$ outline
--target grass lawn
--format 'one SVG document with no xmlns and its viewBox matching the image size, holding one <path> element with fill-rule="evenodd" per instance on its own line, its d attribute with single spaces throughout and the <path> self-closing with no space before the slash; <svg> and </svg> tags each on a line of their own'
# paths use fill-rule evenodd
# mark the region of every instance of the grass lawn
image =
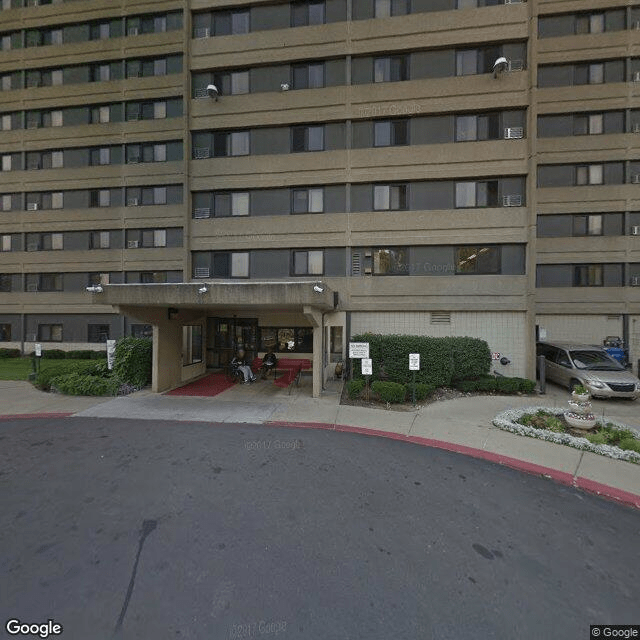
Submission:
<svg viewBox="0 0 640 640">
<path fill-rule="evenodd" d="M 28 380 L 28 375 L 31 371 L 31 358 L 0 358 L 0 380 Z M 41 362 L 41 368 L 44 370 L 52 366 L 66 366 L 65 363 L 69 363 L 69 368 L 73 368 L 74 363 L 87 363 L 91 362 L 96 363 L 99 361 L 93 360 L 86 360 L 72 359 L 68 360 L 54 359 L 43 359 Z"/>
</svg>

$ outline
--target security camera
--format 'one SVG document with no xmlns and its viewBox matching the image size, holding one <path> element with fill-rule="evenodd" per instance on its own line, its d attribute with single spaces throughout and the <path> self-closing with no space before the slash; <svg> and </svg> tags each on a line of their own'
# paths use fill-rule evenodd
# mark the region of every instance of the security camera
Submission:
<svg viewBox="0 0 640 640">
<path fill-rule="evenodd" d="M 323 293 L 324 291 L 324 286 L 317 284 L 315 286 L 314 284 L 313 290 L 317 293 Z"/>
<path fill-rule="evenodd" d="M 201 294 L 203 294 L 208 292 L 208 288 L 207 286 L 203 286 L 199 288 L 198 291 Z"/>
<path fill-rule="evenodd" d="M 504 365 L 505 366 L 511 363 L 510 359 L 504 356 L 500 358 L 500 364 Z"/>
<path fill-rule="evenodd" d="M 219 91 L 217 87 L 213 84 L 209 84 L 206 89 L 209 96 L 210 97 L 217 101 L 219 96 Z"/>
<path fill-rule="evenodd" d="M 504 73 L 508 69 L 509 63 L 506 57 L 500 56 L 495 62 L 493 66 L 493 77 L 497 79 L 498 75 Z"/>
<path fill-rule="evenodd" d="M 284 91 L 288 91 L 290 88 L 290 87 L 289 83 L 284 82 L 280 84 L 280 90 L 284 92 Z"/>
<path fill-rule="evenodd" d="M 98 285 L 92 285 L 94 286 L 90 286 L 86 287 L 86 291 L 92 293 L 100 293 L 104 292 L 102 286 Z"/>
</svg>

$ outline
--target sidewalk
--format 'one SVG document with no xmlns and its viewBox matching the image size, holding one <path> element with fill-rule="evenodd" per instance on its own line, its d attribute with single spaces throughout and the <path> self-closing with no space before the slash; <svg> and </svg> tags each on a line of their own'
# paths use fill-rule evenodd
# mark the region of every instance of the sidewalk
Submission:
<svg viewBox="0 0 640 640">
<path fill-rule="evenodd" d="M 290 395 L 267 380 L 251 385 L 237 385 L 215 397 L 195 397 L 167 396 L 146 391 L 115 399 L 60 396 L 37 391 L 29 383 L 0 381 L 0 415 L 62 412 L 82 417 L 123 418 L 238 423 L 256 423 L 295 427 L 312 427 L 384 436 L 446 449 L 478 457 L 526 471 L 551 477 L 560 482 L 604 494 L 640 508 L 640 465 L 615 460 L 564 446 L 515 435 L 492 426 L 491 421 L 496 414 L 506 409 L 527 406 L 564 407 L 567 400 L 567 392 L 549 384 L 546 395 L 537 397 L 501 396 L 474 396 L 432 403 L 411 411 L 385 410 L 339 405 L 341 382 L 330 381 L 322 398 L 311 398 L 311 379 L 303 376 L 299 388 L 294 387 Z M 614 419 L 640 430 L 640 402 L 621 401 L 593 401 L 596 415 Z"/>
</svg>

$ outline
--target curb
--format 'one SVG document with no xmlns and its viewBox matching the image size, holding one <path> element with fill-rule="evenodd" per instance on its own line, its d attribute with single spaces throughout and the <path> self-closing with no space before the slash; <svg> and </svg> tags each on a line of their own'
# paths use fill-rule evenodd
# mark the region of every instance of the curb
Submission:
<svg viewBox="0 0 640 640">
<path fill-rule="evenodd" d="M 17 414 L 12 414 L 0 415 L 0 420 L 32 419 L 45 419 L 60 418 L 69 417 L 75 414 L 71 412 L 60 412 L 56 413 L 54 412 L 48 413 L 43 413 Z"/>
<path fill-rule="evenodd" d="M 544 466 L 488 451 L 444 441 L 414 436 L 410 436 L 374 429 L 327 423 L 320 423 L 268 421 L 262 424 L 268 425 L 295 428 L 311 428 L 351 433 L 375 437 L 382 437 L 448 451 L 498 464 L 522 472 L 547 478 L 564 485 L 573 487 L 640 510 L 640 495 L 635 494 L 579 476 L 574 475 Z"/>
</svg>

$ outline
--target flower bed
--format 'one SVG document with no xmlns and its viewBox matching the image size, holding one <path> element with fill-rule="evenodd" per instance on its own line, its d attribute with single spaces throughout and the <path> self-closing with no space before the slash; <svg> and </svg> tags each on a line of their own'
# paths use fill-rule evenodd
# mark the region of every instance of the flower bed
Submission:
<svg viewBox="0 0 640 640">
<path fill-rule="evenodd" d="M 534 414 L 541 410 L 560 417 L 565 413 L 562 409 L 536 406 L 507 410 L 496 415 L 493 421 L 493 425 L 504 430 L 521 435 L 535 438 L 564 445 L 617 459 L 636 463 L 640 463 L 640 453 L 629 450 L 622 450 L 618 447 L 605 444 L 594 444 L 585 438 L 549 430 L 522 425 L 516 422 L 526 414 Z M 634 437 L 640 440 L 639 432 L 613 420 L 608 420 L 606 424 L 615 429 L 624 430 L 630 430 L 634 433 Z"/>
</svg>

